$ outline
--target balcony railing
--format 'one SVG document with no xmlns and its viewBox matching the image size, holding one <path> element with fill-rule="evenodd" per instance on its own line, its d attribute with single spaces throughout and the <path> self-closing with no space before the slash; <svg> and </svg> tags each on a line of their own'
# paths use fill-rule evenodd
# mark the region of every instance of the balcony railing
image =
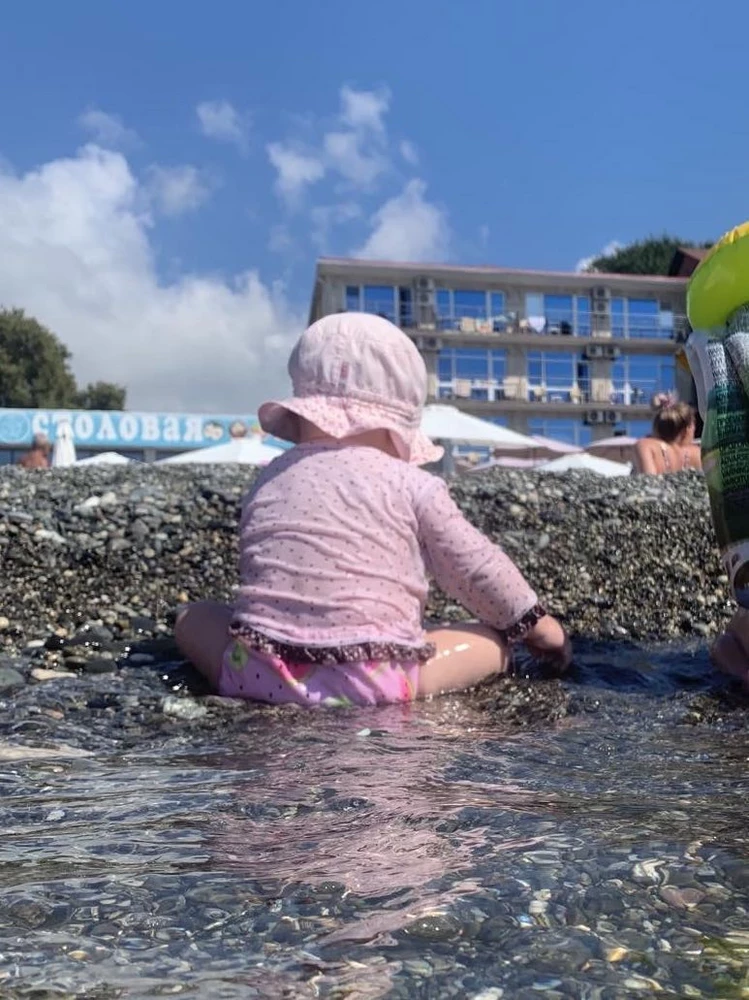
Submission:
<svg viewBox="0 0 749 1000">
<path fill-rule="evenodd" d="M 576 383 L 529 384 L 527 380 L 512 380 L 498 381 L 483 379 L 457 379 L 450 381 L 442 380 L 438 383 L 438 398 L 445 400 L 469 400 L 494 402 L 511 401 L 538 403 L 568 403 L 580 405 L 595 403 L 625 407 L 648 406 L 655 395 L 665 389 L 657 380 L 638 380 L 622 383 L 617 380 L 580 380 Z"/>
<path fill-rule="evenodd" d="M 447 334 L 482 335 L 520 333 L 532 335 L 588 338 L 602 336 L 630 339 L 684 340 L 689 330 L 686 316 L 669 313 L 669 325 L 662 325 L 661 315 L 628 317 L 607 312 L 601 313 L 584 310 L 547 310 L 543 315 L 527 316 L 517 312 L 508 312 L 498 315 L 489 315 L 486 310 L 478 307 L 462 307 L 452 316 L 441 315 L 435 307 L 401 303 L 400 309 L 396 311 L 393 299 L 381 302 L 372 301 L 365 303 L 365 311 L 380 315 L 406 330 L 434 330 Z"/>
</svg>

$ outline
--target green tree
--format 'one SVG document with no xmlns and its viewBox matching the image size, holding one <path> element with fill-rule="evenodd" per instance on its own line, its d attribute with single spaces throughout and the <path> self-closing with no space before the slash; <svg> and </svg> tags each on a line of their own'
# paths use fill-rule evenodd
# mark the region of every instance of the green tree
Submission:
<svg viewBox="0 0 749 1000">
<path fill-rule="evenodd" d="M 75 405 L 81 409 L 96 410 L 121 410 L 125 408 L 126 402 L 126 388 L 112 383 L 99 381 L 91 384 L 76 393 Z"/>
<path fill-rule="evenodd" d="M 711 246 L 710 242 L 696 243 L 665 234 L 659 237 L 650 237 L 621 248 L 611 254 L 594 259 L 590 267 L 591 271 L 605 273 L 640 274 L 649 275 L 668 275 L 670 265 L 675 252 L 680 248 L 707 248 Z"/>
<path fill-rule="evenodd" d="M 27 317 L 22 309 L 0 309 L 0 406 L 28 408 L 63 408 L 74 403 L 76 388 L 75 379 L 69 367 L 71 354 L 56 336 L 32 317 Z"/>
<path fill-rule="evenodd" d="M 71 355 L 66 346 L 49 330 L 21 309 L 0 309 L 0 407 L 37 408 L 53 409 L 72 408 L 109 410 L 125 408 L 126 388 L 107 382 L 96 382 L 79 391 L 69 366 Z"/>
</svg>

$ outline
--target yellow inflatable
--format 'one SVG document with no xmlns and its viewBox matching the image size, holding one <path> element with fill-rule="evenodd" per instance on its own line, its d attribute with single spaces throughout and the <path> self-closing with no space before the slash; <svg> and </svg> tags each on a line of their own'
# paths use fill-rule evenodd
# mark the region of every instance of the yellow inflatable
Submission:
<svg viewBox="0 0 749 1000">
<path fill-rule="evenodd" d="M 727 233 L 713 246 L 692 275 L 687 292 L 687 311 L 690 324 L 694 330 L 709 330 L 724 326 L 730 315 L 749 301 L 749 221 Z"/>
</svg>

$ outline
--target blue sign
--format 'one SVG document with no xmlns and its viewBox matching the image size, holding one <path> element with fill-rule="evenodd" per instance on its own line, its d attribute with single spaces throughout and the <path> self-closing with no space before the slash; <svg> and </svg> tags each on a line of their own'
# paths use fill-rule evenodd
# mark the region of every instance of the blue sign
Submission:
<svg viewBox="0 0 749 1000">
<path fill-rule="evenodd" d="M 212 446 L 250 435 L 260 435 L 270 444 L 282 447 L 286 444 L 263 434 L 255 415 L 211 415 L 117 411 L 0 409 L 0 446 L 17 447 L 29 446 L 35 434 L 43 433 L 54 443 L 57 424 L 62 420 L 69 421 L 76 446 L 101 450 L 142 449 L 170 450 L 193 449 Z"/>
</svg>

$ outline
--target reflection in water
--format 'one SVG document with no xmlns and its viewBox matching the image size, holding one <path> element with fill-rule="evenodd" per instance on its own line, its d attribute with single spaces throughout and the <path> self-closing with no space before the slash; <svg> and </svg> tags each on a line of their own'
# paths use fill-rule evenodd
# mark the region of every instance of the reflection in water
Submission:
<svg viewBox="0 0 749 1000">
<path fill-rule="evenodd" d="M 635 682 L 604 711 L 555 728 L 503 732 L 458 697 L 415 707 L 335 713 L 258 713 L 229 731 L 197 735 L 184 726 L 124 754 L 70 756 L 4 755 L 0 763 L 0 994 L 9 996 L 152 997 L 186 992 L 191 997 L 351 997 L 538 996 L 617 998 L 632 995 L 728 997 L 743 995 L 749 944 L 746 802 L 748 733 L 677 725 L 662 701 L 638 694 Z"/>
</svg>

